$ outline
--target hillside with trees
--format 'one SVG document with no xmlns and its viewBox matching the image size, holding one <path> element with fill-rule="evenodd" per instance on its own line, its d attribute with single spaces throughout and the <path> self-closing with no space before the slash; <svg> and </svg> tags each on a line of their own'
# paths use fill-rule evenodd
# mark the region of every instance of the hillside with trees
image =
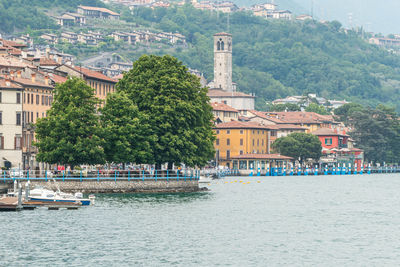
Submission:
<svg viewBox="0 0 400 267">
<path fill-rule="evenodd" d="M 54 29 L 58 28 L 54 20 L 45 14 L 52 8 L 61 9 L 67 11 L 76 11 L 76 7 L 79 5 L 102 6 L 106 6 L 99 0 L 10 0 L 0 0 L 0 33 L 4 33 L 8 34 L 17 31 L 26 30 L 27 28 L 32 29 Z"/>
<path fill-rule="evenodd" d="M 220 13 L 195 9 L 189 3 L 181 7 L 174 6 L 170 8 L 136 8 L 132 10 L 122 6 L 107 6 L 113 10 L 121 13 L 121 21 L 111 24 L 93 20 L 84 28 L 77 28 L 76 31 L 92 29 L 107 34 L 113 31 L 128 31 L 140 28 L 168 32 L 178 32 L 186 36 L 187 48 L 181 46 L 170 49 L 151 47 L 138 49 L 134 46 L 130 49 L 125 46 L 122 52 L 124 57 L 132 61 L 137 59 L 143 54 L 172 54 L 189 67 L 203 72 L 209 81 L 213 80 L 213 33 L 227 31 L 233 34 L 233 79 L 238 85 L 240 91 L 257 94 L 256 102 L 259 109 L 267 109 L 266 101 L 293 95 L 312 93 L 330 99 L 345 100 L 376 107 L 380 103 L 393 106 L 400 111 L 400 57 L 368 43 L 362 37 L 362 33 L 343 29 L 338 21 L 322 23 L 314 21 L 300 21 L 270 20 L 254 16 L 246 12 L 237 12 L 229 15 Z M 56 6 L 58 2 L 63 2 L 65 10 L 74 9 L 79 4 L 103 5 L 99 0 L 39 1 L 18 0 L 13 2 L 24 2 L 29 9 L 40 13 L 47 4 L 47 10 Z M 51 19 L 52 24 L 33 22 L 35 20 L 40 20 L 40 16 L 26 16 L 24 23 L 32 29 L 57 27 Z M 85 49 L 75 45 L 70 51 L 62 49 L 68 53 L 79 53 L 81 57 L 85 54 Z M 9 6 L 9 11 L 16 5 L 0 0 L 2 6 Z M 99 53 L 103 51 L 101 46 L 87 51 Z M 17 27 L 24 28 L 22 24 Z"/>
<path fill-rule="evenodd" d="M 229 32 L 233 34 L 233 54 L 234 72 L 233 79 L 238 85 L 239 90 L 249 93 L 256 93 L 258 108 L 263 108 L 265 100 L 271 100 L 294 94 L 314 93 L 330 99 L 343 99 L 373 106 L 382 103 L 393 105 L 400 109 L 399 93 L 400 85 L 400 57 L 367 43 L 358 32 L 344 30 L 339 22 L 335 21 L 324 23 L 313 21 L 300 22 L 296 21 L 268 20 L 253 16 L 245 12 L 238 12 L 230 15 Z M 189 5 L 180 8 L 156 9 L 139 8 L 132 12 L 121 10 L 124 20 L 141 24 L 150 24 L 164 31 L 179 32 L 185 35 L 189 44 L 189 50 L 178 50 L 174 55 L 191 67 L 203 71 L 210 82 L 213 78 L 213 46 L 212 35 L 217 32 L 228 31 L 227 18 L 226 14 L 198 10 Z"/>
</svg>

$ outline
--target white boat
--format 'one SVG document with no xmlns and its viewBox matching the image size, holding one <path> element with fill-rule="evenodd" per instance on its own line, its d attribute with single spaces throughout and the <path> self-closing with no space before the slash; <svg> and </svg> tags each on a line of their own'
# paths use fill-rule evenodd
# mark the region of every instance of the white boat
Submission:
<svg viewBox="0 0 400 267">
<path fill-rule="evenodd" d="M 201 175 L 199 179 L 199 183 L 210 183 L 212 180 L 211 176 L 205 176 Z"/>
<path fill-rule="evenodd" d="M 28 198 L 32 201 L 56 202 L 75 203 L 80 202 L 83 206 L 87 206 L 94 203 L 95 196 L 90 194 L 89 198 L 83 198 L 83 194 L 79 192 L 75 193 L 74 195 L 72 194 L 66 193 L 59 191 L 54 191 L 39 187 L 32 190 L 28 192 Z"/>
</svg>

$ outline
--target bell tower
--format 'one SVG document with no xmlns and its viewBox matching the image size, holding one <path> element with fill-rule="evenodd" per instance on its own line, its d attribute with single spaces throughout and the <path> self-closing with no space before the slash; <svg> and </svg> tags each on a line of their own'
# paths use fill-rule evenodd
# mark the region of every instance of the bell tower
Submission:
<svg viewBox="0 0 400 267">
<path fill-rule="evenodd" d="M 214 87 L 230 92 L 234 91 L 232 84 L 232 35 L 228 33 L 218 33 L 214 35 Z"/>
</svg>

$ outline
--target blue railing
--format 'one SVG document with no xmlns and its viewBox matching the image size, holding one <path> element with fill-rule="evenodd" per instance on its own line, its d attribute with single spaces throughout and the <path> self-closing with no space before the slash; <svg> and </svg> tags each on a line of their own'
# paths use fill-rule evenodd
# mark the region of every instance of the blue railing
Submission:
<svg viewBox="0 0 400 267">
<path fill-rule="evenodd" d="M 81 181 L 79 182 L 88 181 L 157 181 L 161 180 L 172 181 L 176 181 L 199 180 L 200 176 L 200 170 L 153 170 L 149 171 L 141 170 L 117 170 L 109 171 L 99 170 L 96 172 L 87 173 L 82 171 L 78 172 L 59 171 L 55 174 L 48 172 L 48 171 L 36 173 L 35 171 L 27 171 L 11 172 L 3 171 L 1 172 L 0 181 L 6 182 L 9 181 L 47 181 L 51 180 L 62 181 Z"/>
</svg>

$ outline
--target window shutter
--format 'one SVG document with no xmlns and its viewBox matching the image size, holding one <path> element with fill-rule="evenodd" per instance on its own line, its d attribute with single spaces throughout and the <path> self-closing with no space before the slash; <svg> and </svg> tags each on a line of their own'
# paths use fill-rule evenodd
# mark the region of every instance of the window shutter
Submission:
<svg viewBox="0 0 400 267">
<path fill-rule="evenodd" d="M 4 149 L 4 136 L 1 136 L 1 139 L 0 142 L 1 140 L 0 149 Z"/>
<path fill-rule="evenodd" d="M 14 148 L 16 151 L 16 138 L 18 137 L 14 137 Z"/>
</svg>

